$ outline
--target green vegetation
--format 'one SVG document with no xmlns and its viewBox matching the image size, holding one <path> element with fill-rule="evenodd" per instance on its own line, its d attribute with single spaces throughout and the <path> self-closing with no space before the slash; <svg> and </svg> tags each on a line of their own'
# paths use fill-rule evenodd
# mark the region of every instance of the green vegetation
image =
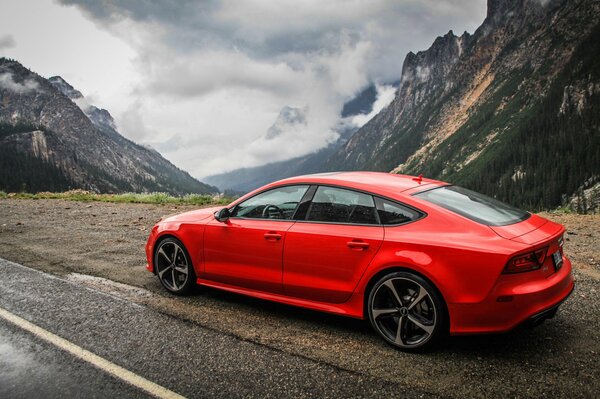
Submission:
<svg viewBox="0 0 600 399">
<path fill-rule="evenodd" d="M 182 196 L 173 196 L 163 192 L 146 193 L 101 194 L 95 193 L 83 190 L 72 190 L 70 191 L 55 193 L 51 192 L 29 193 L 7 193 L 4 191 L 0 191 L 0 199 L 14 198 L 17 199 L 32 199 L 36 200 L 43 199 L 59 199 L 73 201 L 94 202 L 131 203 L 160 204 L 197 205 L 224 205 L 230 203 L 233 199 L 229 197 L 208 195 L 204 194 L 189 194 Z"/>
</svg>

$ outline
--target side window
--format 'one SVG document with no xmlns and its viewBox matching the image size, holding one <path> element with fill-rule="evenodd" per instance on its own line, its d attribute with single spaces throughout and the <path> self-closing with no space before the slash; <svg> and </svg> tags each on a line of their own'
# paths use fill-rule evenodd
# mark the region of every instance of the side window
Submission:
<svg viewBox="0 0 600 399">
<path fill-rule="evenodd" d="M 376 198 L 378 213 L 382 224 L 387 225 L 392 225 L 405 223 L 419 218 L 422 214 L 410 208 L 388 200 L 380 198 Z"/>
<path fill-rule="evenodd" d="M 275 188 L 252 197 L 235 206 L 231 217 L 237 217 L 261 219 L 275 219 L 288 220 L 292 218 L 299 202 L 302 198 L 309 187 L 308 185 L 299 185 L 297 186 L 287 186 Z"/>
<path fill-rule="evenodd" d="M 331 187 L 321 186 L 317 189 L 308 213 L 307 220 L 314 221 L 342 223 L 369 224 L 379 224 L 373 199 L 374 198 L 370 195 L 354 191 Z"/>
</svg>

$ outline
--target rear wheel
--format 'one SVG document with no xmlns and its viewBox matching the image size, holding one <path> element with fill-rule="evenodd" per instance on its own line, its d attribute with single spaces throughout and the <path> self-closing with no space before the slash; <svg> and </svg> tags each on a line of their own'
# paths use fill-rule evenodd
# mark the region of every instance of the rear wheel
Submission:
<svg viewBox="0 0 600 399">
<path fill-rule="evenodd" d="M 447 333 L 447 313 L 442 298 L 433 285 L 423 278 L 415 274 L 407 272 L 395 272 L 386 275 L 376 282 L 370 292 L 368 300 L 368 314 L 372 325 L 376 332 L 390 344 L 405 351 L 413 351 L 426 349 L 430 347 L 441 337 Z"/>
<path fill-rule="evenodd" d="M 180 295 L 189 293 L 194 286 L 196 278 L 190 258 L 183 244 L 175 238 L 170 237 L 161 241 L 155 250 L 154 259 L 154 264 L 156 269 L 156 273 L 160 281 L 165 288 L 172 293 Z"/>
</svg>

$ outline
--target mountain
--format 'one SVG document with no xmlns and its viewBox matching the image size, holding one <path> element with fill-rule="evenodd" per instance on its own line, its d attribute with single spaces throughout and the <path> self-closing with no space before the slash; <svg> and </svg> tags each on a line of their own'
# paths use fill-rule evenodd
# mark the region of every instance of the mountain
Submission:
<svg viewBox="0 0 600 399">
<path fill-rule="evenodd" d="M 565 204 L 571 196 L 600 182 L 600 2 L 595 0 L 489 0 L 487 17 L 473 35 L 465 33 L 458 37 L 451 31 L 435 40 L 429 50 L 407 54 L 403 65 L 400 86 L 394 101 L 360 129 L 326 161 L 320 170 L 372 170 L 423 175 L 463 185 L 524 207 L 547 208 Z"/>
<path fill-rule="evenodd" d="M 352 135 L 358 128 L 353 120 L 354 117 L 370 114 L 379 95 L 377 85 L 371 84 L 361 91 L 354 97 L 344 104 L 341 113 L 342 118 L 336 129 L 339 135 L 337 140 L 325 147 L 320 149 L 313 153 L 287 160 L 254 167 L 238 169 L 230 172 L 209 176 L 203 179 L 207 182 L 233 194 L 245 193 L 261 186 L 269 182 L 293 176 L 321 172 L 324 164 L 335 151 L 345 144 Z M 266 137 L 275 137 L 284 131 L 293 129 L 297 125 L 306 124 L 305 114 L 306 110 L 286 106 L 283 107 L 274 124 L 267 130 Z M 398 87 L 400 81 L 380 85 L 384 87 Z"/>
<path fill-rule="evenodd" d="M 0 57 L 0 189 L 8 191 L 60 191 L 76 188 L 99 192 L 137 192 L 160 191 L 174 194 L 195 193 L 215 193 L 219 189 L 200 182 L 172 164 L 155 151 L 136 144 L 119 134 L 113 119 L 109 112 L 89 104 L 83 95 L 59 76 L 46 79 L 32 72 L 16 61 Z"/>
</svg>

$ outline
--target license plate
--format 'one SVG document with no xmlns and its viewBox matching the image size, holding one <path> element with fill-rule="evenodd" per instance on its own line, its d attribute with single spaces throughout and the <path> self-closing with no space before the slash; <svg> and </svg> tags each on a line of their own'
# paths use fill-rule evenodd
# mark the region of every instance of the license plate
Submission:
<svg viewBox="0 0 600 399">
<path fill-rule="evenodd" d="M 561 267 L 563 263 L 563 259 L 560 250 L 556 252 L 552 254 L 552 256 L 554 264 L 556 270 L 559 270 Z"/>
</svg>

